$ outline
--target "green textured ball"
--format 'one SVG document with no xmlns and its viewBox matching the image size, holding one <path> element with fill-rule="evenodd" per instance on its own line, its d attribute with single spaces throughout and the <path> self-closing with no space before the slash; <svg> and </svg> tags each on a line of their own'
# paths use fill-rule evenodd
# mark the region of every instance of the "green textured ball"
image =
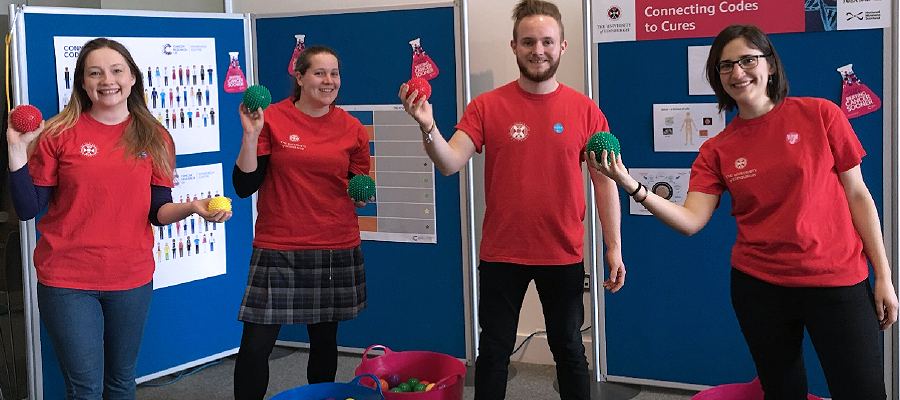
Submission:
<svg viewBox="0 0 900 400">
<path fill-rule="evenodd" d="M 613 162 L 613 157 L 621 153 L 620 144 L 617 138 L 609 132 L 601 131 L 603 132 L 598 132 L 591 136 L 586 146 L 586 149 L 589 153 L 594 151 L 595 157 L 599 157 L 604 149 L 610 153 L 608 157 L 609 162 Z"/>
<path fill-rule="evenodd" d="M 375 187 L 375 183 L 373 179 L 367 175 L 356 175 L 350 179 L 348 187 L 348 192 L 352 199 L 356 201 L 367 201 L 375 195 L 376 188 Z"/>
<path fill-rule="evenodd" d="M 252 85 L 245 90 L 243 94 L 243 103 L 250 112 L 254 112 L 258 109 L 262 109 L 265 110 L 271 103 L 271 94 L 267 88 L 261 85 Z"/>
</svg>

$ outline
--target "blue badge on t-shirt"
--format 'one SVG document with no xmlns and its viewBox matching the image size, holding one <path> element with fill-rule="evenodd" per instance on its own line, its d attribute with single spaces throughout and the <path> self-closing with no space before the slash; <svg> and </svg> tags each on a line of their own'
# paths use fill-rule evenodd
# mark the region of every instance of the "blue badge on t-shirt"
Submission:
<svg viewBox="0 0 900 400">
<path fill-rule="evenodd" d="M 564 129 L 561 123 L 556 123 L 553 128 L 556 133 L 562 133 Z"/>
</svg>

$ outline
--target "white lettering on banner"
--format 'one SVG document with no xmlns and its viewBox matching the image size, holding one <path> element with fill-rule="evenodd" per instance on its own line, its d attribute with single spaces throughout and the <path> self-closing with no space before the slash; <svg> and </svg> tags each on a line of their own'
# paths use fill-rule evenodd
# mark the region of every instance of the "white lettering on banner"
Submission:
<svg viewBox="0 0 900 400">
<path fill-rule="evenodd" d="M 662 31 L 686 31 L 695 30 L 695 22 L 688 22 L 690 23 L 681 22 L 673 23 L 669 21 L 663 21 L 661 24 Z"/>
<path fill-rule="evenodd" d="M 753 11 L 757 11 L 759 8 L 758 3 L 753 3 L 741 1 L 740 3 L 732 4 L 727 1 L 724 1 L 719 4 L 719 10 L 723 12 L 732 12 Z"/>
<path fill-rule="evenodd" d="M 227 84 L 230 87 L 239 87 L 243 85 L 243 81 L 240 75 L 234 75 L 228 77 Z"/>
<path fill-rule="evenodd" d="M 715 15 L 716 10 L 713 6 L 696 4 L 685 7 L 661 8 L 654 8 L 651 6 L 646 7 L 644 11 L 645 16 L 650 17 L 685 15 L 689 15 L 706 14 L 710 16 Z"/>
<path fill-rule="evenodd" d="M 714 6 L 708 5 L 702 5 L 696 4 L 691 6 L 664 8 L 656 8 L 649 6 L 644 9 L 645 16 L 652 17 L 694 15 L 705 14 L 709 16 L 714 16 L 717 10 Z M 759 5 L 755 2 L 746 2 L 742 0 L 737 3 L 731 3 L 728 1 L 722 1 L 718 7 L 718 11 L 727 13 L 732 12 L 755 11 L 759 10 Z"/>
<path fill-rule="evenodd" d="M 644 16 L 649 17 L 682 16 L 699 15 L 704 14 L 710 16 L 714 16 L 717 11 L 716 7 L 711 5 L 702 5 L 696 4 L 691 6 L 664 8 L 656 8 L 649 6 L 644 9 Z M 646 32 L 656 32 L 660 29 L 665 32 L 684 31 L 689 31 L 696 30 L 696 21 L 686 22 L 675 22 L 664 20 L 658 25 L 655 23 L 645 23 L 644 27 Z M 734 13 L 760 10 L 757 2 L 746 2 L 742 0 L 736 3 L 733 3 L 726 0 L 719 3 L 718 10 L 724 13 Z"/>
<path fill-rule="evenodd" d="M 433 73 L 433 69 L 430 63 L 420 63 L 415 66 L 415 74 L 418 78 L 424 75 Z"/>
<path fill-rule="evenodd" d="M 847 112 L 851 112 L 857 109 L 864 107 L 870 106 L 874 103 L 869 95 L 865 92 L 860 92 L 845 98 L 845 105 L 847 109 Z"/>
</svg>

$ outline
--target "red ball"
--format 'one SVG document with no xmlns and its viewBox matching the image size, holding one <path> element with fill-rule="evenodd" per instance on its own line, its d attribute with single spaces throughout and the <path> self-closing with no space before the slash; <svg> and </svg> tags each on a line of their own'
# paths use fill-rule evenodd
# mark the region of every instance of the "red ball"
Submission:
<svg viewBox="0 0 900 400">
<path fill-rule="evenodd" d="M 25 133 L 34 131 L 39 127 L 42 121 L 42 115 L 39 109 L 34 106 L 26 104 L 27 105 L 21 105 L 15 108 L 11 114 L 10 119 L 14 128 L 18 131 Z"/>
<path fill-rule="evenodd" d="M 408 87 L 408 93 L 418 90 L 418 95 L 414 101 L 418 101 L 420 97 L 424 96 L 426 100 L 430 97 L 431 92 L 431 88 L 430 84 L 426 79 L 415 77 L 410 79 L 407 83 Z"/>
</svg>

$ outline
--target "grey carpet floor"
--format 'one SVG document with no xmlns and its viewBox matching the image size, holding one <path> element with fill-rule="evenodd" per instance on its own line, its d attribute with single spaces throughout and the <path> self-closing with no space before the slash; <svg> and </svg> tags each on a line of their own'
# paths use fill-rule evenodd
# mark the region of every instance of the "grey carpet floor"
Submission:
<svg viewBox="0 0 900 400">
<path fill-rule="evenodd" d="M 136 400 L 233 400 L 233 379 L 234 355 L 223 359 L 212 365 L 197 367 L 184 372 L 180 379 L 176 376 L 165 376 L 138 386 Z M 559 399 L 558 393 L 554 387 L 555 369 L 552 365 L 543 365 L 512 362 L 506 399 Z M 305 372 L 308 354 L 306 350 L 279 346 L 275 349 L 270 360 L 270 379 L 266 400 L 278 393 L 307 383 Z M 689 400 L 696 392 L 690 391 L 612 384 L 604 384 L 601 393 L 595 396 L 595 400 Z M 359 364 L 361 355 L 357 354 L 340 353 L 336 382 L 348 382 L 354 378 L 354 371 Z M 464 390 L 463 400 L 471 400 L 475 397 L 470 377 Z"/>
</svg>

